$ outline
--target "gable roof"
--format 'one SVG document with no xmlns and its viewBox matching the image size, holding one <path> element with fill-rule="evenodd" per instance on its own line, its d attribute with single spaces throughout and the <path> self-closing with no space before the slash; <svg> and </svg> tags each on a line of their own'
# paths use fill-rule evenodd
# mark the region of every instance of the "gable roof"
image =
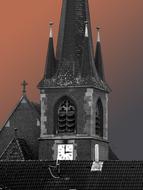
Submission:
<svg viewBox="0 0 143 190">
<path fill-rule="evenodd" d="M 27 144 L 24 139 L 19 139 L 13 138 L 12 140 L 6 148 L 5 150 L 0 157 L 0 160 L 30 160 L 32 159 L 32 155 L 30 150 Z"/>
<path fill-rule="evenodd" d="M 12 190 L 40 190 L 47 190 L 45 189 L 52 190 L 67 190 L 71 189 L 84 190 L 86 189 L 91 190 L 135 190 L 143 190 L 143 161 L 105 161 L 103 165 L 102 171 L 91 171 L 92 161 L 66 161 L 60 162 L 59 174 L 54 162 L 46 161 L 15 161 L 11 162 L 1 161 L 0 164 L 0 184 L 6 186 Z"/>
<path fill-rule="evenodd" d="M 30 102 L 26 95 L 25 95 L 21 97 L 19 102 L 18 102 L 13 110 L 10 114 L 8 118 L 5 122 L 3 126 L 0 131 L 1 132 L 6 125 L 7 123 L 11 118 L 18 108 L 23 101 L 27 102 L 28 104 L 31 108 L 39 120 L 40 120 L 40 105 L 38 103 Z"/>
</svg>

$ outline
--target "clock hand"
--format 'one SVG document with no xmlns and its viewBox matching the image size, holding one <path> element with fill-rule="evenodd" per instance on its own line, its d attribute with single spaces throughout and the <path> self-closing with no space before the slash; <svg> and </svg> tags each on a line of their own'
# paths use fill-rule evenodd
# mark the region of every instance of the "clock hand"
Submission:
<svg viewBox="0 0 143 190">
<path fill-rule="evenodd" d="M 71 151 L 67 151 L 64 153 L 71 153 Z"/>
<path fill-rule="evenodd" d="M 64 145 L 64 153 L 66 153 L 66 145 Z"/>
</svg>

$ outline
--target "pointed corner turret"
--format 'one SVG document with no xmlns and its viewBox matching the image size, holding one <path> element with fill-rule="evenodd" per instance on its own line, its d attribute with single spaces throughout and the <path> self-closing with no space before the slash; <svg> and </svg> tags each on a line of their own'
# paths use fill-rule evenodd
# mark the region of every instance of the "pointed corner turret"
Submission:
<svg viewBox="0 0 143 190">
<path fill-rule="evenodd" d="M 102 57 L 101 45 L 100 36 L 100 27 L 95 28 L 97 29 L 97 41 L 96 45 L 95 60 L 95 66 L 100 79 L 103 81 L 105 81 L 104 71 Z"/>
<path fill-rule="evenodd" d="M 81 74 L 82 79 L 83 78 L 92 77 L 96 76 L 94 74 L 94 64 L 91 63 L 93 63 L 90 49 L 89 42 L 89 32 L 88 25 L 88 21 L 85 21 L 85 27 L 84 42 L 82 56 Z"/>
<path fill-rule="evenodd" d="M 47 84 L 50 80 L 51 82 L 51 80 L 56 73 L 57 69 L 57 63 L 54 50 L 54 46 L 53 33 L 53 22 L 50 22 L 49 25 L 49 41 L 47 53 L 46 60 L 45 68 L 44 73 L 43 79 L 39 82 L 38 87 L 39 89 L 47 87 Z"/>
<path fill-rule="evenodd" d="M 56 62 L 54 50 L 53 34 L 52 28 L 53 24 L 51 21 L 49 24 L 50 29 L 49 36 L 49 42 L 47 55 L 46 60 L 46 64 L 45 68 L 44 79 L 51 79 L 54 75 L 56 71 Z"/>
<path fill-rule="evenodd" d="M 96 45 L 95 56 L 94 60 L 95 64 L 95 66 L 97 73 L 102 85 L 103 85 L 104 90 L 108 92 L 109 94 L 111 91 L 111 89 L 106 82 L 105 77 L 104 71 L 104 67 L 102 57 L 101 41 L 100 34 L 100 27 L 96 27 L 97 31 L 97 40 Z"/>
</svg>

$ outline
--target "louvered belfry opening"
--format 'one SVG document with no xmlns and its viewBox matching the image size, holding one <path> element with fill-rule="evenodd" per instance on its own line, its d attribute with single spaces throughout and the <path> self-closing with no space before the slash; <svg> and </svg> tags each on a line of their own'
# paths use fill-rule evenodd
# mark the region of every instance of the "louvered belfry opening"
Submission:
<svg viewBox="0 0 143 190">
<path fill-rule="evenodd" d="M 56 106 L 57 121 L 56 122 L 57 128 L 56 132 L 59 134 L 66 133 L 75 133 L 76 129 L 76 107 L 74 103 L 70 98 L 66 97 L 65 97 L 61 99 L 60 100 L 58 104 L 58 106 Z"/>
<path fill-rule="evenodd" d="M 96 130 L 95 128 L 96 132 L 96 136 L 97 135 L 101 137 L 103 137 L 103 106 L 101 101 L 100 98 L 97 102 L 96 107 Z"/>
</svg>

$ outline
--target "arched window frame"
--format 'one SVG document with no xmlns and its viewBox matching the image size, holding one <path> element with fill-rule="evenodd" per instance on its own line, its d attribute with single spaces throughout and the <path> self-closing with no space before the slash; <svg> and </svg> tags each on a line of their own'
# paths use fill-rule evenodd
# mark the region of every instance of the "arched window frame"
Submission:
<svg viewBox="0 0 143 190">
<path fill-rule="evenodd" d="M 77 130 L 77 109 L 75 103 L 71 98 L 67 96 L 64 96 L 60 98 L 55 105 L 55 109 L 54 114 L 55 112 L 54 116 L 55 114 L 55 133 L 58 134 L 75 134 Z M 66 129 L 62 131 L 61 129 L 60 131 L 59 122 L 59 116 L 60 106 L 65 103 L 64 102 L 68 103 L 66 101 L 70 102 L 69 103 L 69 105 L 65 105 L 66 112 L 66 124 L 68 122 L 67 119 L 68 119 L 67 117 L 69 117 L 71 116 L 67 115 L 71 113 L 72 115 L 72 111 L 68 111 L 71 107 L 71 110 L 73 106 L 74 110 L 74 130 L 71 130 L 70 132 L 69 127 L 66 126 Z"/>
<path fill-rule="evenodd" d="M 99 98 L 96 103 L 96 108 L 95 123 L 95 134 L 100 137 L 103 137 L 104 123 L 104 111 L 102 102 L 100 98 Z"/>
</svg>

